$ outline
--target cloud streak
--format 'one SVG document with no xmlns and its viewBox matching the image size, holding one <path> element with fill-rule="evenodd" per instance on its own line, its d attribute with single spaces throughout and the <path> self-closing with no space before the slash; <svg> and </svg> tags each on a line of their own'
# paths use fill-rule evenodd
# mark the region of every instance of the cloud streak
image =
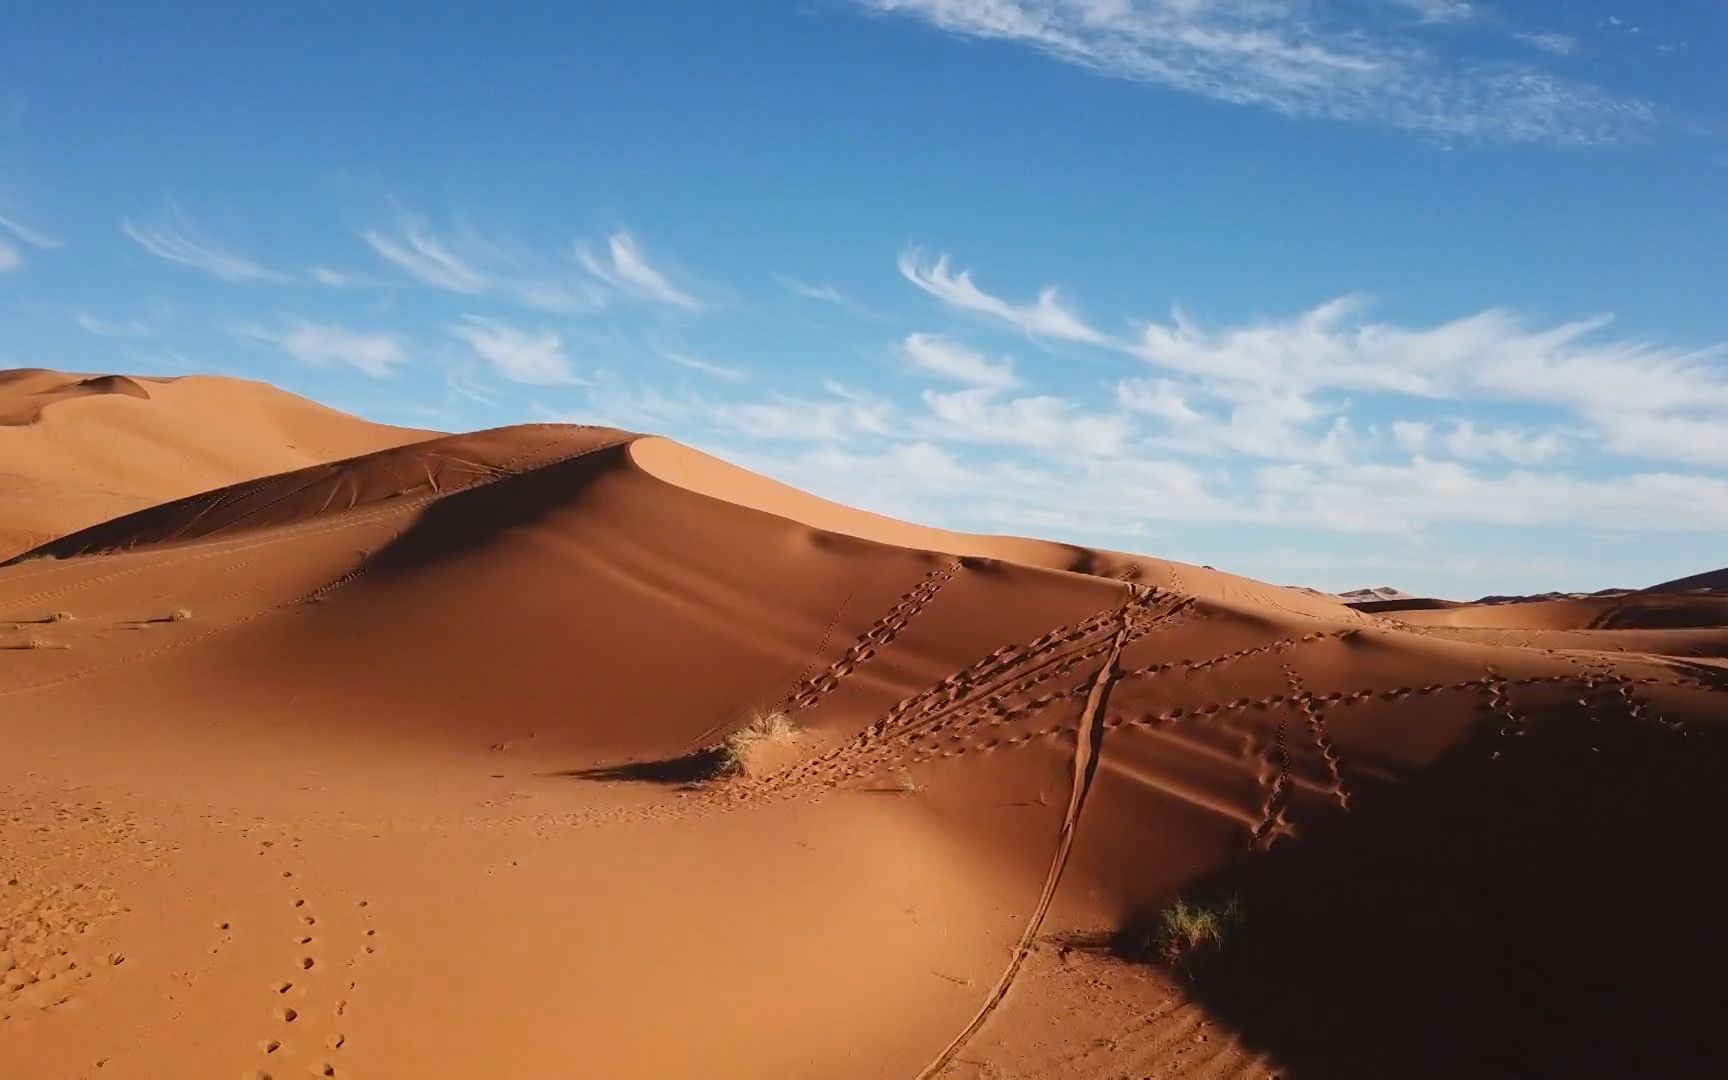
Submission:
<svg viewBox="0 0 1728 1080">
<path fill-rule="evenodd" d="M 13 217 L 0 214 L 0 273 L 18 270 L 24 265 L 24 253 L 18 245 L 21 244 L 41 250 L 59 249 L 61 242 L 58 238 L 32 227 Z M 8 234 L 18 242 L 8 238 Z"/>
<path fill-rule="evenodd" d="M 449 327 L 449 332 L 465 343 L 500 375 L 513 382 L 543 386 L 574 385 L 580 382 L 574 371 L 558 334 L 548 330 L 526 331 L 502 320 L 469 315 L 462 322 Z"/>
<path fill-rule="evenodd" d="M 635 239 L 628 232 L 618 231 L 608 238 L 604 251 L 598 254 L 586 247 L 578 247 L 577 260 L 591 275 L 623 294 L 653 303 L 668 305 L 690 311 L 700 311 L 705 305 L 673 284 L 664 272 L 651 265 Z"/>
<path fill-rule="evenodd" d="M 880 14 L 907 17 L 961 37 L 1012 42 L 1101 74 L 1287 115 L 1383 125 L 1452 139 L 1597 145 L 1635 138 L 1656 120 L 1650 106 L 1527 64 L 1478 62 L 1451 54 L 1443 32 L 1474 15 L 1473 5 L 1445 0 L 1402 0 L 1406 20 L 1364 17 L 1362 9 L 1334 0 L 1299 3 L 1279 0 L 857 0 L 864 8 Z"/>
<path fill-rule="evenodd" d="M 152 255 L 233 283 L 287 281 L 287 276 L 234 253 L 207 239 L 178 206 L 171 206 L 167 216 L 152 223 L 136 222 L 127 217 L 121 219 L 120 228 L 123 233 Z"/>
<path fill-rule="evenodd" d="M 466 297 L 489 297 L 541 312 L 573 314 L 604 310 L 623 300 L 653 304 L 694 312 L 708 306 L 674 283 L 668 273 L 652 264 L 634 237 L 622 230 L 610 236 L 600 253 L 580 244 L 561 253 L 545 254 L 506 240 L 485 236 L 463 223 L 442 232 L 417 215 L 403 214 L 394 225 L 361 230 L 359 236 L 375 255 L 423 286 Z M 317 280 L 336 287 L 353 282 L 344 275 L 322 271 Z"/>
<path fill-rule="evenodd" d="M 997 390 L 1007 389 L 1019 384 L 1010 360 L 1005 359 L 993 362 L 982 354 L 939 335 L 927 333 L 914 333 L 907 336 L 899 347 L 900 353 L 913 369 L 945 380 L 969 384 L 975 387 Z"/>
<path fill-rule="evenodd" d="M 256 342 L 280 349 L 302 364 L 321 368 L 347 366 L 375 378 L 389 377 L 406 359 L 406 351 L 400 339 L 391 333 L 357 331 L 341 326 L 294 318 L 287 319 L 276 329 L 247 324 L 234 327 L 235 332 Z"/>
<path fill-rule="evenodd" d="M 1104 343 L 1105 336 L 1086 324 L 1079 314 L 1064 303 L 1057 288 L 1044 288 L 1033 302 L 1016 304 L 983 291 L 974 283 L 969 270 L 951 270 L 948 255 L 941 255 L 929 263 L 919 249 L 911 249 L 901 254 L 897 263 L 900 274 L 919 288 L 956 308 L 995 318 L 1030 336 L 1095 344 Z"/>
</svg>

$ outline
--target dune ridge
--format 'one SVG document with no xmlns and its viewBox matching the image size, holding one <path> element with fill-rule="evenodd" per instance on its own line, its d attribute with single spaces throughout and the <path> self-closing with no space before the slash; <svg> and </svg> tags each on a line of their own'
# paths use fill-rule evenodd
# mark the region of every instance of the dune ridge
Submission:
<svg viewBox="0 0 1728 1080">
<path fill-rule="evenodd" d="M 428 437 L 431 433 L 370 423 L 258 382 L 211 376 L 165 378 L 74 374 L 44 369 L 0 370 L 0 498 L 8 507 L 0 524 L 0 560 L 65 534 L 145 506 L 322 461 L 335 460 Z"/>
</svg>

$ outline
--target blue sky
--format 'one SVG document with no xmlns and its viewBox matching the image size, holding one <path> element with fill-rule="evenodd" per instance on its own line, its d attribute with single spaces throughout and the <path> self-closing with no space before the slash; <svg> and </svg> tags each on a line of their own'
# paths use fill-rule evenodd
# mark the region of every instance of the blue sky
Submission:
<svg viewBox="0 0 1728 1080">
<path fill-rule="evenodd" d="M 1648 5 L 1437 0 L 827 0 L 728 4 L 642 2 L 610 5 L 17 3 L 0 49 L 0 365 L 159 374 L 214 372 L 259 378 L 379 420 L 454 430 L 562 418 L 661 432 L 829 497 L 936 525 L 1077 540 L 1331 589 L 1382 583 L 1445 596 L 1647 583 L 1728 563 L 1728 379 L 1728 8 L 1713 0 Z"/>
</svg>

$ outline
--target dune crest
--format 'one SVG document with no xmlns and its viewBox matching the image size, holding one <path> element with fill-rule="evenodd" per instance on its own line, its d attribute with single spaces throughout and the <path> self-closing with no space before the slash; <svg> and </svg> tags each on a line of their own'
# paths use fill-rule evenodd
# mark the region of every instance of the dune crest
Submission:
<svg viewBox="0 0 1728 1080">
<path fill-rule="evenodd" d="M 44 369 L 0 370 L 0 499 L 7 509 L 0 517 L 0 560 L 67 533 L 147 506 L 244 480 L 423 439 L 431 433 L 369 423 L 257 382 L 210 376 L 163 378 L 77 375 Z"/>
</svg>

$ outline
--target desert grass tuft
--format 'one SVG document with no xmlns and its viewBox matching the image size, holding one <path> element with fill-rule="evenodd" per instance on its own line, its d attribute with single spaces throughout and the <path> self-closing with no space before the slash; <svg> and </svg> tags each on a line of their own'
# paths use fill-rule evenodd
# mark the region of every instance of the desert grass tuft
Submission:
<svg viewBox="0 0 1728 1080">
<path fill-rule="evenodd" d="M 744 726 L 726 736 L 722 744 L 717 761 L 717 774 L 722 775 L 750 776 L 764 747 L 791 745 L 799 740 L 800 732 L 783 710 L 758 710 Z"/>
<path fill-rule="evenodd" d="M 65 611 L 56 611 L 49 614 L 47 621 L 55 623 L 72 621 L 75 617 L 72 613 Z"/>
<path fill-rule="evenodd" d="M 1135 919 L 1115 933 L 1108 942 L 1109 950 L 1124 960 L 1157 963 L 1191 977 L 1197 976 L 1224 952 L 1243 917 L 1239 900 L 1232 898 L 1215 903 L 1192 903 L 1178 897 L 1149 917 Z"/>
<path fill-rule="evenodd" d="M 179 608 L 171 612 L 168 617 L 169 621 L 179 622 L 188 620 L 192 618 L 193 614 L 189 609 L 183 608 Z"/>
<path fill-rule="evenodd" d="M 892 790 L 907 794 L 923 794 L 926 790 L 923 784 L 908 769 L 902 768 L 897 771 L 892 782 Z"/>
</svg>

